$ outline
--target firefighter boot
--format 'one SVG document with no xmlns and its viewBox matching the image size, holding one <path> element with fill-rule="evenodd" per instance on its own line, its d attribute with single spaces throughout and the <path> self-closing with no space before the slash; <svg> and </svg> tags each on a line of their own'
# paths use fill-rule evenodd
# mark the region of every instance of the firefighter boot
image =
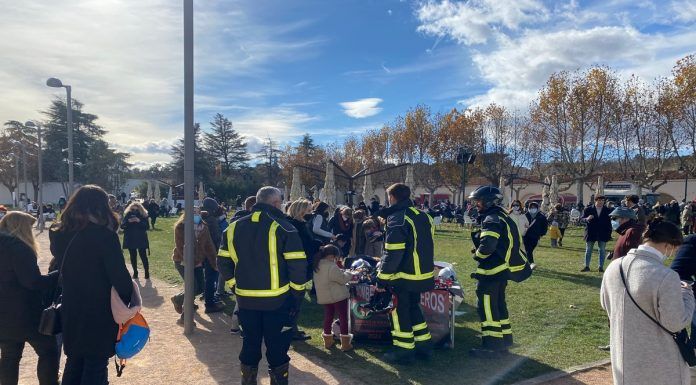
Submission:
<svg viewBox="0 0 696 385">
<path fill-rule="evenodd" d="M 352 350 L 353 348 L 352 342 L 353 336 L 352 334 L 345 335 L 341 334 L 340 337 L 341 343 L 340 350 L 344 352 L 346 352 Z"/>
<path fill-rule="evenodd" d="M 289 363 L 273 368 L 268 369 L 270 380 L 271 385 L 288 385 Z"/>
<path fill-rule="evenodd" d="M 432 357 L 432 343 L 429 341 L 424 341 L 422 342 L 416 342 L 415 353 L 416 358 L 427 361 L 428 360 Z"/>
<path fill-rule="evenodd" d="M 258 367 L 254 367 L 241 364 L 241 385 L 257 385 Z"/>
<path fill-rule="evenodd" d="M 383 356 L 384 361 L 391 364 L 406 365 L 413 364 L 415 357 L 415 349 L 409 349 L 395 348 L 395 349 L 387 353 Z"/>
<path fill-rule="evenodd" d="M 334 339 L 332 334 L 322 334 L 324 345 L 324 346 L 326 349 L 330 349 L 334 344 Z"/>
</svg>

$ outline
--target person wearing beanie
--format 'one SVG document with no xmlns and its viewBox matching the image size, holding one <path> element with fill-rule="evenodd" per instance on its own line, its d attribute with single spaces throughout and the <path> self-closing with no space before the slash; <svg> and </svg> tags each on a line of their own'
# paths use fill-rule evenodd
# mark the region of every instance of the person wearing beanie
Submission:
<svg viewBox="0 0 696 385">
<path fill-rule="evenodd" d="M 616 207 L 610 214 L 612 229 L 620 235 L 616 242 L 610 258 L 620 258 L 628 254 L 628 251 L 639 246 L 642 242 L 642 236 L 645 229 L 645 225 L 639 222 L 636 212 L 632 209 L 627 207 Z"/>
</svg>

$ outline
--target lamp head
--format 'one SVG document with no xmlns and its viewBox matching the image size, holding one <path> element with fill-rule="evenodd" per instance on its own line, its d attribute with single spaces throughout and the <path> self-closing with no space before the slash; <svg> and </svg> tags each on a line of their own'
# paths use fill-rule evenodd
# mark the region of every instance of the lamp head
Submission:
<svg viewBox="0 0 696 385">
<path fill-rule="evenodd" d="M 46 81 L 46 85 L 50 87 L 58 88 L 63 87 L 63 85 L 60 79 L 54 78 L 50 78 Z"/>
</svg>

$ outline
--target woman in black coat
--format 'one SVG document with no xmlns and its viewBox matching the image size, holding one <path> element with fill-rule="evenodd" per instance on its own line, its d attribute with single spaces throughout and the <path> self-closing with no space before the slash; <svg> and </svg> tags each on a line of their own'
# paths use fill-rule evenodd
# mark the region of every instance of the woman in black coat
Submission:
<svg viewBox="0 0 696 385">
<path fill-rule="evenodd" d="M 156 200 L 152 199 L 150 201 L 145 203 L 146 210 L 151 222 L 151 227 L 154 231 L 155 227 L 156 219 L 157 219 L 159 215 L 159 211 L 160 207 L 159 206 L 155 201 Z"/>
<path fill-rule="evenodd" d="M 19 366 L 23 350 L 27 342 L 33 347 L 38 356 L 37 372 L 40 385 L 58 385 L 59 352 L 55 337 L 43 335 L 37 331 L 42 311 L 44 307 L 42 302 L 43 292 L 55 286 L 57 274 L 53 273 L 43 277 L 37 265 L 37 248 L 32 229 L 35 219 L 29 214 L 15 211 L 9 213 L 0 220 L 0 294 L 0 385 L 18 385 Z"/>
<path fill-rule="evenodd" d="M 62 306 L 61 315 L 64 349 L 67 359 L 62 381 L 62 385 L 103 385 L 108 383 L 108 361 L 115 353 L 115 344 L 119 326 L 114 322 L 110 303 L 112 286 L 126 305 L 130 303 L 133 285 L 126 267 L 117 233 L 118 221 L 115 215 L 109 208 L 107 194 L 99 186 L 87 185 L 74 192 L 61 217 L 61 221 L 52 227 L 49 234 L 51 251 L 55 259 L 53 266 L 62 266 Z"/>
<path fill-rule="evenodd" d="M 144 269 L 144 278 L 149 280 L 149 263 L 147 253 L 149 249 L 149 241 L 147 233 L 148 227 L 148 214 L 145 208 L 139 202 L 133 202 L 128 206 L 124 212 L 123 219 L 120 227 L 124 231 L 123 244 L 123 249 L 128 249 L 133 272 L 132 278 L 138 278 L 137 259 L 139 253 Z"/>
</svg>

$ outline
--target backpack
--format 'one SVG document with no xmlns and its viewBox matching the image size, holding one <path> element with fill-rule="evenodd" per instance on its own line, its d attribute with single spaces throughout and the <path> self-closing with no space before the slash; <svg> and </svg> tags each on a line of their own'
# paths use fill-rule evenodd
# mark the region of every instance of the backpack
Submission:
<svg viewBox="0 0 696 385">
<path fill-rule="evenodd" d="M 150 333 L 150 329 L 145 319 L 139 311 L 137 314 L 125 323 L 119 326 L 119 330 L 115 347 L 116 357 L 114 358 L 117 372 L 117 377 L 120 377 L 126 365 L 126 360 L 131 358 L 140 352 L 149 340 Z M 119 362 L 115 361 L 118 356 Z"/>
</svg>

